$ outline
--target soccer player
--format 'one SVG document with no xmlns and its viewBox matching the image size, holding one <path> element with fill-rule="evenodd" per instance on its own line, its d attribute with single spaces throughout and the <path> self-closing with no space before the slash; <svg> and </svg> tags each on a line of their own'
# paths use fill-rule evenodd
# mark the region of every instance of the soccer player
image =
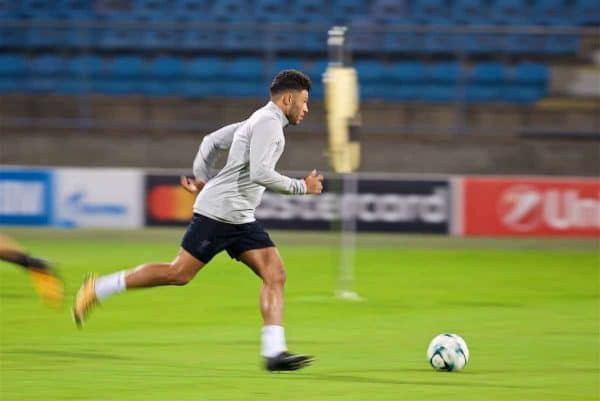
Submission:
<svg viewBox="0 0 600 401">
<path fill-rule="evenodd" d="M 198 194 L 194 206 L 194 214 L 181 243 L 179 253 L 171 263 L 147 263 L 129 271 L 121 271 L 101 277 L 90 275 L 85 279 L 76 297 L 73 312 L 75 322 L 80 326 L 92 308 L 111 295 L 135 288 L 187 284 L 215 255 L 224 250 L 233 258 L 242 262 L 261 278 L 263 283 L 260 293 L 260 307 L 264 323 L 261 339 L 262 349 L 266 369 L 270 371 L 296 370 L 310 365 L 312 356 L 291 354 L 287 350 L 283 325 L 284 283 L 286 278 L 283 261 L 277 249 L 262 225 L 255 220 L 254 213 L 266 189 L 292 195 L 321 193 L 323 177 L 314 170 L 303 179 L 295 179 L 279 174 L 274 168 L 284 149 L 285 140 L 283 128 L 290 124 L 295 125 L 301 122 L 308 111 L 308 102 L 311 80 L 298 70 L 284 70 L 277 75 L 270 86 L 271 100 L 263 107 L 254 112 L 247 120 L 224 127 L 206 136 L 201 143 L 193 164 L 194 180 L 181 176 L 181 185 L 190 192 Z M 226 165 L 213 176 L 217 155 L 227 149 L 228 153 Z"/>
<path fill-rule="evenodd" d="M 49 306 L 56 308 L 60 308 L 62 306 L 64 294 L 64 287 L 63 282 L 54 270 L 48 261 L 32 256 L 22 247 L 9 237 L 0 233 L 0 260 L 15 264 L 23 268 L 28 272 L 35 290 L 43 301 Z"/>
</svg>

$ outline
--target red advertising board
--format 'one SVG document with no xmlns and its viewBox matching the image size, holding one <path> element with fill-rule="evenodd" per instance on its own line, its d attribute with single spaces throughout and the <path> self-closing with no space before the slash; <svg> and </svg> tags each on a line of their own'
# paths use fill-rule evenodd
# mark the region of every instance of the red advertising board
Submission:
<svg viewBox="0 0 600 401">
<path fill-rule="evenodd" d="M 504 177 L 465 177 L 463 181 L 462 194 L 463 234 L 468 235 L 512 235 L 569 236 L 600 236 L 600 180 L 590 179 L 555 179 Z"/>
</svg>

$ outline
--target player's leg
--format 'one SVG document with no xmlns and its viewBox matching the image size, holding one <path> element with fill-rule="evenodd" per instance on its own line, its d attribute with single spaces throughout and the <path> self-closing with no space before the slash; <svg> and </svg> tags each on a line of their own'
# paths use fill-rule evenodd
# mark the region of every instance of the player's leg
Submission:
<svg viewBox="0 0 600 401">
<path fill-rule="evenodd" d="M 77 295 L 73 309 L 73 316 L 76 323 L 81 325 L 86 316 L 97 303 L 102 301 L 112 295 L 136 288 L 152 287 L 170 285 L 184 285 L 191 281 L 200 269 L 206 264 L 199 260 L 182 247 L 175 259 L 169 263 L 146 263 L 128 271 L 124 270 L 100 277 L 93 275 L 88 275 L 84 281 Z"/>
<path fill-rule="evenodd" d="M 260 293 L 260 307 L 264 324 L 262 330 L 261 342 L 262 346 L 261 353 L 266 359 L 266 368 L 271 371 L 288 370 L 296 370 L 308 366 L 312 361 L 312 356 L 290 354 L 287 350 L 283 325 L 284 291 L 286 276 L 284 265 L 281 257 L 276 247 L 272 246 L 266 248 L 252 249 L 241 253 L 238 258 L 249 267 L 262 279 L 263 283 Z"/>
<path fill-rule="evenodd" d="M 8 236 L 0 234 L 0 259 L 20 266 L 27 271 L 31 279 L 34 288 L 42 300 L 48 305 L 52 307 L 58 308 L 62 306 L 64 294 L 64 285 L 62 280 L 48 261 L 32 256 L 22 247 Z"/>
<path fill-rule="evenodd" d="M 180 252 L 171 263 L 147 263 L 130 270 L 124 270 L 97 278 L 93 275 L 88 276 L 84 281 L 76 297 L 73 313 L 75 322 L 80 326 L 85 317 L 96 304 L 110 296 L 130 289 L 171 285 L 183 285 L 192 280 L 199 270 L 209 262 L 211 258 L 223 249 L 223 245 L 214 240 L 214 233 L 218 228 L 218 222 L 209 219 L 198 215 L 194 215 L 182 240 Z"/>
</svg>

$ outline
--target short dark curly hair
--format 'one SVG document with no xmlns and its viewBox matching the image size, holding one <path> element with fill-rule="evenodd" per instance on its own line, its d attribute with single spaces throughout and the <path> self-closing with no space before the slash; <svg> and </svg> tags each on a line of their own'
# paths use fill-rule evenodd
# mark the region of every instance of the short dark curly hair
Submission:
<svg viewBox="0 0 600 401">
<path fill-rule="evenodd" d="M 278 73 L 273 80 L 270 86 L 270 92 L 272 96 L 288 90 L 305 90 L 310 91 L 312 84 L 310 79 L 307 75 L 300 71 L 292 69 L 284 70 Z"/>
</svg>

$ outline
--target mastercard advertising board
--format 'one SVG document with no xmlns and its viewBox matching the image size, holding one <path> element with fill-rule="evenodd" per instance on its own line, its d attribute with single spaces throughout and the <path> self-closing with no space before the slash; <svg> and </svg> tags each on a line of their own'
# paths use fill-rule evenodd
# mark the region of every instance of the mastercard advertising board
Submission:
<svg viewBox="0 0 600 401">
<path fill-rule="evenodd" d="M 462 230 L 464 235 L 557 236 L 600 236 L 600 180 L 577 178 L 572 179 L 515 177 L 464 177 L 460 196 L 462 200 Z"/>
<path fill-rule="evenodd" d="M 145 181 L 146 225 L 151 226 L 162 226 L 187 225 L 192 215 L 193 204 L 195 200 L 195 196 L 189 193 L 180 186 L 179 181 L 179 176 L 175 175 L 147 175 Z"/>
</svg>

